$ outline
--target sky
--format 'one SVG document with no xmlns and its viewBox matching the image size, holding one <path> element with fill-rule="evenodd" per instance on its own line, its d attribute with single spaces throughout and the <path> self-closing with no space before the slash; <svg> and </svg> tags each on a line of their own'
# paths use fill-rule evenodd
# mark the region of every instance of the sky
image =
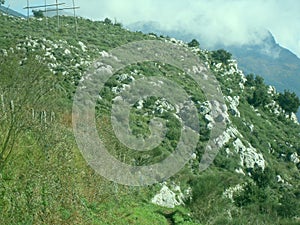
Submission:
<svg viewBox="0 0 300 225">
<path fill-rule="evenodd" d="M 95 20 L 102 20 L 107 17 L 127 25 L 139 21 L 155 21 L 160 23 L 164 29 L 175 30 L 183 30 L 187 32 L 200 35 L 210 47 L 219 42 L 225 45 L 238 44 L 248 44 L 259 43 L 267 34 L 266 30 L 269 30 L 274 36 L 276 41 L 282 46 L 290 50 L 300 58 L 300 0 L 74 0 L 76 5 L 81 6 L 77 12 L 80 16 Z M 6 0 L 6 4 L 20 12 L 25 13 L 27 12 L 21 9 L 26 5 L 27 0 Z M 30 5 L 37 5 L 44 4 L 45 0 L 30 0 Z M 72 6 L 72 0 L 59 0 L 59 2 L 65 2 L 68 6 Z M 55 3 L 55 0 L 46 0 L 47 4 Z"/>
</svg>

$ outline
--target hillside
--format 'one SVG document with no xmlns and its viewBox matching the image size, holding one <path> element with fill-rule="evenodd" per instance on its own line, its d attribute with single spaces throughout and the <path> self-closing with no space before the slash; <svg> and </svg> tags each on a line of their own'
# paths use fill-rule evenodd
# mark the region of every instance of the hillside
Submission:
<svg viewBox="0 0 300 225">
<path fill-rule="evenodd" d="M 270 32 L 269 35 L 261 44 L 257 45 L 247 45 L 239 47 L 235 46 L 230 46 L 226 48 L 238 59 L 240 67 L 246 74 L 251 73 L 258 74 L 262 75 L 265 79 L 266 83 L 270 84 L 276 87 L 281 92 L 287 89 L 295 92 L 299 97 L 300 95 L 299 85 L 300 81 L 300 59 L 294 54 L 288 50 L 280 46 L 275 40 L 272 34 Z"/>
<path fill-rule="evenodd" d="M 28 24 L 26 20 L 0 15 L 0 147 L 0 224 L 275 224 L 299 224 L 300 212 L 300 127 L 293 114 L 289 115 L 279 105 L 277 91 L 259 80 L 246 78 L 236 62 L 225 52 L 203 50 L 172 38 L 157 37 L 123 29 L 121 24 L 113 24 L 108 18 L 104 21 L 92 21 L 78 17 L 78 33 L 74 28 L 74 17 L 61 17 L 61 26 L 58 30 L 56 18 L 42 19 L 31 18 Z M 142 40 L 150 40 L 182 48 L 200 59 L 220 84 L 226 106 L 216 106 L 216 102 L 210 101 L 195 80 L 181 69 L 159 61 L 140 62 L 124 67 L 113 74 L 98 93 L 95 114 L 96 128 L 110 154 L 120 161 L 135 166 L 151 165 L 169 157 L 180 142 L 181 122 L 176 108 L 185 108 L 185 104 L 177 105 L 162 97 L 147 97 L 135 103 L 129 113 L 129 124 L 134 137 L 149 137 L 151 132 L 149 127 L 154 117 L 164 120 L 167 131 L 161 144 L 150 151 L 137 152 L 133 150 L 118 140 L 111 122 L 112 105 L 127 88 L 148 79 L 162 77 L 171 80 L 188 94 L 189 101 L 195 105 L 199 123 L 199 137 L 195 151 L 182 169 L 170 178 L 149 186 L 126 186 L 106 179 L 95 172 L 93 165 L 86 162 L 73 132 L 72 118 L 76 121 L 76 114 L 72 111 L 76 90 L 82 81 L 90 79 L 87 73 L 96 59 L 114 57 L 109 53 L 113 48 Z M 220 149 L 210 168 L 203 171 L 198 170 L 207 145 L 211 138 Z M 211 137 L 219 120 L 226 121 L 225 130 L 216 137 Z M 163 81 L 153 82 L 149 89 L 162 85 Z M 214 108 L 220 109 L 218 118 L 213 116 Z"/>
<path fill-rule="evenodd" d="M 300 59 L 295 54 L 279 45 L 275 40 L 271 32 L 268 32 L 268 35 L 259 44 L 229 45 L 225 45 L 221 43 L 217 44 L 213 48 L 211 47 L 208 49 L 224 49 L 232 53 L 235 59 L 237 59 L 239 63 L 239 68 L 246 74 L 253 73 L 262 76 L 269 85 L 275 86 L 278 91 L 282 92 L 286 89 L 294 92 L 300 97 L 300 91 L 299 87 L 300 79 Z M 141 31 L 145 33 L 154 33 L 158 35 L 167 35 L 184 41 L 189 42 L 193 39 L 198 39 L 202 48 L 207 48 L 206 43 L 202 41 L 201 35 L 195 33 L 191 33 L 180 30 L 165 30 L 159 23 L 146 21 L 144 22 L 139 22 L 129 25 L 128 28 L 133 31 Z M 296 114 L 300 119 L 300 111 Z"/>
</svg>

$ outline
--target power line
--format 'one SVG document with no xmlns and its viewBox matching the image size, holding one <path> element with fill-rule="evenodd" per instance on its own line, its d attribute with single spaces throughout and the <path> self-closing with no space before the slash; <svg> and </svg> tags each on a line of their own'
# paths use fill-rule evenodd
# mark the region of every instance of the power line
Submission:
<svg viewBox="0 0 300 225">
<path fill-rule="evenodd" d="M 68 7 L 66 8 L 62 8 L 54 9 L 40 10 L 38 11 L 44 12 L 48 12 L 55 11 L 56 13 L 57 10 L 60 11 L 72 9 L 74 9 L 75 8 L 72 7 Z M 76 10 L 77 9 L 79 9 L 79 7 L 75 7 Z"/>
<path fill-rule="evenodd" d="M 38 8 L 47 7 L 59 5 L 63 5 L 67 3 L 63 3 L 51 4 L 47 4 L 45 3 L 44 5 L 36 6 L 28 6 L 23 8 L 23 9 L 27 9 L 27 8 L 31 9 Z"/>
</svg>

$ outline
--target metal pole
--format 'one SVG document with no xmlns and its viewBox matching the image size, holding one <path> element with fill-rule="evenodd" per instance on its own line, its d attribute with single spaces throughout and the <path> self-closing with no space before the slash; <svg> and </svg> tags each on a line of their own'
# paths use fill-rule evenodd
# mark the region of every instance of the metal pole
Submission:
<svg viewBox="0 0 300 225">
<path fill-rule="evenodd" d="M 29 0 L 27 0 L 27 20 L 29 23 Z"/>
<path fill-rule="evenodd" d="M 56 5 L 57 19 L 57 24 L 58 28 L 56 29 L 59 29 L 60 23 L 59 19 L 58 6 L 58 0 L 56 0 Z"/>
<path fill-rule="evenodd" d="M 75 30 L 77 36 L 78 27 L 77 26 L 76 10 L 75 7 L 75 0 L 73 0 L 73 9 L 75 24 Z"/>
<path fill-rule="evenodd" d="M 48 25 L 48 21 L 47 8 L 47 0 L 45 0 L 45 15 L 46 19 L 45 17 L 46 21 L 46 25 Z"/>
</svg>

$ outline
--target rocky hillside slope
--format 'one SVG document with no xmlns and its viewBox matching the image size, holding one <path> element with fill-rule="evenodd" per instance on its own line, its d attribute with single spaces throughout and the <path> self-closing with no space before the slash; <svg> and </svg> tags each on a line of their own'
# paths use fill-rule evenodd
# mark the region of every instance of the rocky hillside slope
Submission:
<svg viewBox="0 0 300 225">
<path fill-rule="evenodd" d="M 253 81 L 247 79 L 238 67 L 238 63 L 223 52 L 212 52 L 193 47 L 175 39 L 143 34 L 139 32 L 134 33 L 122 28 L 121 24 L 113 24 L 110 20 L 94 21 L 78 18 L 79 31 L 75 33 L 73 17 L 61 17 L 61 27 L 57 30 L 55 18 L 26 20 L 0 15 L 0 74 L 1 78 L 0 89 L 0 133 L 1 141 L 0 200 L 1 224 L 298 224 L 300 213 L 299 197 L 300 177 L 300 127 L 293 114 L 289 115 L 279 106 L 276 89 L 260 82 L 258 78 Z M 165 76 L 184 88 L 197 108 L 200 128 L 198 144 L 191 158 L 180 172 L 168 179 L 154 185 L 137 187 L 126 186 L 107 180 L 96 173 L 85 161 L 76 143 L 72 129 L 72 106 L 75 90 L 87 70 L 97 58 L 109 56 L 109 51 L 118 46 L 138 40 L 153 40 L 166 42 L 187 49 L 201 59 L 220 83 L 226 106 L 221 113 L 226 123 L 226 129 L 221 135 L 215 138 L 215 143 L 219 148 L 219 152 L 212 164 L 206 171 L 199 171 L 199 165 L 217 119 L 209 114 L 215 106 L 212 101 L 207 101 L 205 94 L 186 73 L 173 66 L 154 61 L 130 65 L 116 72 L 105 84 L 104 88 L 100 91 L 96 107 L 96 123 L 99 134 L 110 153 L 117 159 L 125 163 L 140 166 L 156 163 L 170 155 L 178 143 L 180 136 L 180 122 L 176 113 L 176 106 L 163 98 L 145 98 L 135 104 L 130 115 L 130 125 L 133 133 L 136 137 L 149 135 L 149 122 L 154 116 L 166 119 L 167 133 L 161 145 L 148 152 L 137 152 L 123 145 L 115 136 L 110 119 L 112 103 L 127 87 L 135 84 L 138 80 L 150 77 Z M 265 100 L 261 102 L 256 98 L 257 90 L 261 90 Z"/>
<path fill-rule="evenodd" d="M 295 92 L 300 97 L 300 93 L 299 84 L 300 80 L 299 76 L 300 60 L 297 56 L 287 49 L 279 45 L 271 32 L 266 32 L 267 34 L 265 38 L 261 42 L 256 44 L 232 45 L 225 45 L 222 43 L 218 43 L 212 48 L 210 45 L 209 49 L 224 49 L 233 54 L 234 58 L 239 61 L 239 68 L 246 74 L 252 73 L 257 74 L 263 77 L 267 84 L 274 86 L 282 93 L 285 89 Z M 137 22 L 129 25 L 128 28 L 133 31 L 141 31 L 145 33 L 154 33 L 158 35 L 170 36 L 188 42 L 194 39 L 198 39 L 202 48 L 208 48 L 207 44 L 201 39 L 203 39 L 200 34 L 186 32 L 181 30 L 166 30 L 162 28 L 161 24 L 154 22 L 149 22 L 145 21 L 143 22 Z M 296 114 L 300 119 L 300 111 Z"/>
</svg>

